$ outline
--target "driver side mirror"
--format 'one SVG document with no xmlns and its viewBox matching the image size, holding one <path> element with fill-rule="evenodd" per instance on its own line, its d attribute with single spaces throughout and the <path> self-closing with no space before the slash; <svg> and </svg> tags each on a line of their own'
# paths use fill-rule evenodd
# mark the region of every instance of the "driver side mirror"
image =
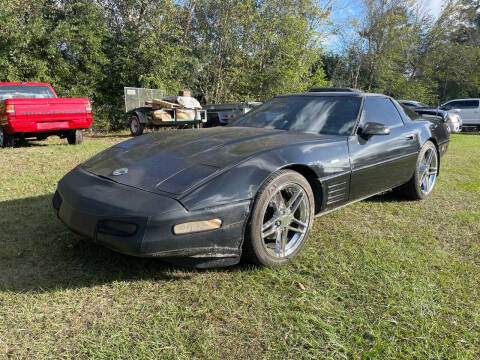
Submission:
<svg viewBox="0 0 480 360">
<path fill-rule="evenodd" d="M 370 137 L 376 135 L 388 135 L 390 134 L 390 130 L 386 125 L 374 122 L 367 122 L 363 127 L 359 133 L 361 136 L 366 137 Z"/>
</svg>

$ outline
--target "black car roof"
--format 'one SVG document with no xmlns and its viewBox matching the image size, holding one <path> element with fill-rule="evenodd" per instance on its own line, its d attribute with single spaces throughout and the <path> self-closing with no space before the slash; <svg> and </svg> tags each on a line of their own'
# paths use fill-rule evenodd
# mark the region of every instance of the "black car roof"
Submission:
<svg viewBox="0 0 480 360">
<path fill-rule="evenodd" d="M 382 97 L 389 98 L 389 96 L 382 94 L 370 93 L 366 93 L 358 91 L 340 92 L 332 91 L 334 92 L 318 92 L 296 93 L 282 95 L 279 95 L 279 97 L 296 96 L 312 96 L 325 97 L 323 96 L 330 97 Z"/>
</svg>

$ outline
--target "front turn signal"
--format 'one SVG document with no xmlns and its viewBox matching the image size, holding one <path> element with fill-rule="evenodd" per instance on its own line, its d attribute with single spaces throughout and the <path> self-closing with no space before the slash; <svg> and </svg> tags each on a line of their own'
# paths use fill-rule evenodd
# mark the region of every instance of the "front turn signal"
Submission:
<svg viewBox="0 0 480 360">
<path fill-rule="evenodd" d="M 197 221 L 185 223 L 175 225 L 173 230 L 175 235 L 199 232 L 217 229 L 221 227 L 222 223 L 222 219 L 213 219 L 209 220 Z"/>
<path fill-rule="evenodd" d="M 87 113 L 92 112 L 92 107 L 90 103 L 87 103 L 85 106 L 85 110 Z"/>
</svg>

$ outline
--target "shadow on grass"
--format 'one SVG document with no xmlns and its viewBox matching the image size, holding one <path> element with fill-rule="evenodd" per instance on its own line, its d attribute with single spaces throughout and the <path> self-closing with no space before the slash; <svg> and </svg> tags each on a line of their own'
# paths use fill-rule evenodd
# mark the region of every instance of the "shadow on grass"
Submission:
<svg viewBox="0 0 480 360">
<path fill-rule="evenodd" d="M 47 139 L 40 140 L 31 138 L 32 139 L 25 139 L 19 138 L 15 140 L 15 144 L 14 147 L 17 148 L 23 148 L 40 147 L 44 147 L 51 146 L 54 144 L 50 143 L 46 143 Z M 61 141 L 60 143 L 56 143 L 53 145 L 58 146 L 71 146 L 66 139 L 62 139 L 58 137 L 57 139 Z M 56 137 L 53 135 L 48 138 Z"/>
<path fill-rule="evenodd" d="M 142 280 L 165 281 L 186 281 L 200 271 L 226 272 L 239 271 L 250 266 L 246 265 L 208 270 L 196 270 L 169 264 L 157 258 L 138 258 L 122 255 L 100 246 L 71 232 L 58 219 L 50 206 L 53 194 L 9 201 L 0 203 L 0 271 L 0 290 L 16 292 L 46 292 L 51 290 L 87 287 L 118 281 L 135 281 Z"/>
<path fill-rule="evenodd" d="M 364 202 L 383 203 L 388 202 L 386 203 L 393 202 L 406 202 L 413 201 L 394 191 L 389 191 L 363 200 Z"/>
<path fill-rule="evenodd" d="M 48 144 L 42 143 L 40 142 L 42 141 L 34 140 L 16 140 L 15 143 L 14 147 L 17 148 L 23 148 L 40 147 L 44 147 L 48 146 Z"/>
<path fill-rule="evenodd" d="M 97 134 L 94 133 L 92 134 L 85 135 L 86 138 L 100 139 L 109 138 L 132 138 L 132 135 L 128 134 L 124 134 L 112 133 L 111 134 L 107 133 L 101 134 L 103 133 Z"/>
</svg>

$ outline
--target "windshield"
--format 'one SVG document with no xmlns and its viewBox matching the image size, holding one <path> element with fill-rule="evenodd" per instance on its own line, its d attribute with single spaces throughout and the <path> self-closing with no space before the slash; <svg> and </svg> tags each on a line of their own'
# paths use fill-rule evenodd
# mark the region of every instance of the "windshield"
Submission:
<svg viewBox="0 0 480 360">
<path fill-rule="evenodd" d="M 294 95 L 290 96 L 280 97 L 275 98 L 233 122 L 229 126 L 238 126 L 285 130 L 295 131 L 308 133 L 330 135 L 350 135 L 357 119 L 362 101 L 362 97 L 352 96 L 309 96 Z"/>
<path fill-rule="evenodd" d="M 18 85 L 7 85 L 5 86 L 0 86 L 0 100 L 3 100 L 13 98 L 54 98 L 55 96 L 51 89 L 46 86 L 40 86 Z"/>
</svg>

